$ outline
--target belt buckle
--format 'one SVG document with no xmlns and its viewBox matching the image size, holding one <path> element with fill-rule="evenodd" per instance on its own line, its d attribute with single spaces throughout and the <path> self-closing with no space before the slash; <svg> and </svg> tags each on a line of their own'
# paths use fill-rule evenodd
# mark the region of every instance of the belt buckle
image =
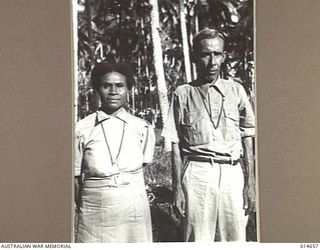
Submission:
<svg viewBox="0 0 320 250">
<path fill-rule="evenodd" d="M 113 176 L 112 177 L 113 181 L 112 179 L 113 185 L 114 187 L 118 187 L 119 186 L 119 182 L 118 179 L 119 175 L 117 174 Z"/>
<path fill-rule="evenodd" d="M 123 174 L 120 173 L 113 176 L 113 186 L 116 187 L 125 186 L 129 184 L 130 183 Z"/>
<path fill-rule="evenodd" d="M 105 186 L 110 187 L 118 187 L 119 185 L 119 181 L 117 179 L 118 174 L 117 176 L 117 174 L 115 175 L 110 176 L 106 179 L 108 180 L 108 184 Z"/>
<path fill-rule="evenodd" d="M 210 157 L 209 160 L 210 160 L 210 164 L 213 165 L 214 161 L 215 163 L 214 158 Z"/>
</svg>

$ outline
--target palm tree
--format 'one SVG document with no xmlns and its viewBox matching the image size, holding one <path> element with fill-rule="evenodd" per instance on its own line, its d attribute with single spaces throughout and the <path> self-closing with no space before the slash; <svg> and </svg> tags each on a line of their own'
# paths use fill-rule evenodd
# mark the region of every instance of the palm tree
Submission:
<svg viewBox="0 0 320 250">
<path fill-rule="evenodd" d="M 184 0 L 179 0 L 179 4 L 180 22 L 181 35 L 182 41 L 183 51 L 184 63 L 186 80 L 188 82 L 192 81 L 191 80 L 191 68 L 189 52 L 188 35 L 186 23 L 187 23 L 186 20 L 185 9 Z"/>
<path fill-rule="evenodd" d="M 168 112 L 169 108 L 169 104 L 167 92 L 167 88 L 164 73 L 162 49 L 161 43 L 160 32 L 159 14 L 158 7 L 158 0 L 150 0 L 151 10 L 150 14 L 151 22 L 151 35 L 153 47 L 154 63 L 155 74 L 157 81 L 157 86 L 158 94 L 160 109 L 162 120 L 162 125 L 164 126 Z M 165 146 L 168 150 L 170 146 L 165 141 Z"/>
</svg>

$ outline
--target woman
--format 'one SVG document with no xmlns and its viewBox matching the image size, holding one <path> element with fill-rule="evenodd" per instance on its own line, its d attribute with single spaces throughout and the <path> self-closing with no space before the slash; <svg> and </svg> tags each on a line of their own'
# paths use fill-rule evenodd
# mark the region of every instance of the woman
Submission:
<svg viewBox="0 0 320 250">
<path fill-rule="evenodd" d="M 76 129 L 75 158 L 76 194 L 76 201 L 78 209 L 78 221 L 76 242 L 152 242 L 150 210 L 146 193 L 142 169 L 143 163 L 151 163 L 154 151 L 155 139 L 153 128 L 147 122 L 128 113 L 124 108 L 127 98 L 127 93 L 135 82 L 132 71 L 129 65 L 124 63 L 111 64 L 103 62 L 96 65 L 92 72 L 92 83 L 94 88 L 99 94 L 101 101 L 101 106 L 99 110 L 78 122 Z"/>
</svg>

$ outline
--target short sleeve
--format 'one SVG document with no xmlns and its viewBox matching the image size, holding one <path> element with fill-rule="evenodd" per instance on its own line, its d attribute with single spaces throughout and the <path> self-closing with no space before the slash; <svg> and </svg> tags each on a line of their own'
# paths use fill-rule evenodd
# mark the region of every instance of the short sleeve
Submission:
<svg viewBox="0 0 320 250">
<path fill-rule="evenodd" d="M 145 132 L 143 138 L 143 163 L 151 163 L 153 159 L 155 147 L 155 133 L 153 127 L 149 124 L 147 123 L 145 126 Z"/>
<path fill-rule="evenodd" d="M 77 128 L 75 132 L 75 137 L 74 142 L 75 140 L 74 149 L 74 175 L 76 176 L 80 176 L 81 174 L 81 168 L 83 153 L 83 145 L 84 139 L 82 134 Z"/>
<path fill-rule="evenodd" d="M 179 121 L 179 104 L 178 97 L 174 94 L 169 110 L 164 126 L 161 136 L 170 141 L 170 142 L 177 143 L 179 142 L 179 139 L 177 127 L 177 121 Z"/>
<path fill-rule="evenodd" d="M 239 91 L 240 97 L 240 123 L 241 137 L 251 137 L 255 136 L 255 117 L 253 109 L 248 97 L 243 87 L 241 86 Z"/>
</svg>

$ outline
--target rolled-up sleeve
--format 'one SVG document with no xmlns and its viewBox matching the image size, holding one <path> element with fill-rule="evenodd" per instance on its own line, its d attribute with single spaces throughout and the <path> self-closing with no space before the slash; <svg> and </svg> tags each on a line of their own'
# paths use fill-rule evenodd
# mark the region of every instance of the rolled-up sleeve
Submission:
<svg viewBox="0 0 320 250">
<path fill-rule="evenodd" d="M 174 94 L 169 110 L 168 114 L 161 136 L 170 141 L 171 142 L 178 143 L 179 141 L 178 131 L 179 127 L 178 125 L 179 123 L 179 104 L 178 97 Z"/>
<path fill-rule="evenodd" d="M 74 175 L 76 176 L 80 176 L 81 174 L 81 168 L 83 153 L 83 136 L 79 130 L 77 129 L 76 128 L 75 134 L 75 138 L 74 151 L 75 149 L 74 156 Z"/>
<path fill-rule="evenodd" d="M 155 135 L 153 127 L 149 124 L 148 123 L 145 127 L 145 131 L 143 141 L 144 148 L 143 149 L 143 163 L 151 163 L 153 159 L 155 147 Z"/>
<path fill-rule="evenodd" d="M 241 86 L 239 91 L 240 97 L 240 125 L 241 137 L 254 137 L 255 135 L 255 117 L 253 109 L 248 97 L 243 87 Z"/>
</svg>

